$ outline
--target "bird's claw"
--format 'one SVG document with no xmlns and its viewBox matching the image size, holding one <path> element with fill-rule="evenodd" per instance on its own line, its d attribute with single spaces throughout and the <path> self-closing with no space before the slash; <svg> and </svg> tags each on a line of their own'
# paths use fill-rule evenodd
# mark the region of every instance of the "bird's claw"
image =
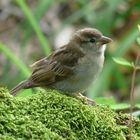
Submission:
<svg viewBox="0 0 140 140">
<path fill-rule="evenodd" d="M 83 96 L 81 93 L 77 93 L 76 95 L 75 93 L 76 98 L 81 99 L 83 102 L 84 100 L 84 104 L 85 103 L 88 105 L 95 106 L 96 104 L 96 102 L 95 101 L 91 99 L 86 97 L 87 96 Z"/>
</svg>

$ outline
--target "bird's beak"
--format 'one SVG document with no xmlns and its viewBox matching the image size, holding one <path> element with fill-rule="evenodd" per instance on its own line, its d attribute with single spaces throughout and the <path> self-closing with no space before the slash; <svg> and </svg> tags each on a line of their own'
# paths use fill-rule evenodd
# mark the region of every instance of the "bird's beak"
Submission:
<svg viewBox="0 0 140 140">
<path fill-rule="evenodd" d="M 103 36 L 98 40 L 103 44 L 107 44 L 113 41 L 111 38 L 104 36 Z"/>
</svg>

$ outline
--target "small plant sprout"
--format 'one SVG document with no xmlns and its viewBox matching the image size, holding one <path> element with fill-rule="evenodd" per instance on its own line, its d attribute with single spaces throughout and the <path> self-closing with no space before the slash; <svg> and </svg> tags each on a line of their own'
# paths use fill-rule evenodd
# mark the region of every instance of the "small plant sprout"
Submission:
<svg viewBox="0 0 140 140">
<path fill-rule="evenodd" d="M 140 37 L 137 37 L 136 41 L 137 41 L 138 46 L 139 46 L 137 55 L 135 61 L 136 62 L 130 62 L 127 60 L 123 58 L 119 57 L 120 58 L 116 57 L 113 57 L 113 61 L 118 64 L 129 67 L 132 67 L 133 69 L 131 84 L 130 97 L 130 116 L 129 131 L 129 135 L 130 135 L 129 139 L 132 140 L 132 128 L 133 130 L 132 117 L 134 116 L 132 116 L 134 105 L 134 92 L 135 82 L 136 74 L 137 70 L 140 70 L 140 65 L 138 63 L 140 59 Z M 140 25 L 138 25 L 138 29 L 140 33 Z"/>
<path fill-rule="evenodd" d="M 113 61 L 117 63 L 118 64 L 125 66 L 131 67 L 134 68 L 135 67 L 134 62 L 130 62 L 127 60 L 121 57 L 113 57 Z"/>
</svg>

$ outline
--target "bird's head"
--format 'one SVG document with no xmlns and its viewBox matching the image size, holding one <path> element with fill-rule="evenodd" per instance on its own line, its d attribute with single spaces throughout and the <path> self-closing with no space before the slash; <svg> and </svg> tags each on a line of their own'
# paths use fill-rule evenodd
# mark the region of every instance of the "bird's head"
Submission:
<svg viewBox="0 0 140 140">
<path fill-rule="evenodd" d="M 75 42 L 76 44 L 77 45 L 78 45 L 83 49 L 96 52 L 101 52 L 105 50 L 105 47 L 104 46 L 112 41 L 112 39 L 103 35 L 99 30 L 92 28 L 85 28 L 80 30 L 79 30 L 76 32 L 74 34 L 71 39 L 71 42 Z"/>
</svg>

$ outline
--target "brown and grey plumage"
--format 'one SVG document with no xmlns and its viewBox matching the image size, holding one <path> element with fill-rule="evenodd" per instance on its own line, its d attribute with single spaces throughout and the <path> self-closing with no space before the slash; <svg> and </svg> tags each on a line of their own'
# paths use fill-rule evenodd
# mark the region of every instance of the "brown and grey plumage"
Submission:
<svg viewBox="0 0 140 140">
<path fill-rule="evenodd" d="M 105 44 L 110 43 L 111 39 L 102 35 L 102 33 L 95 29 L 91 28 L 86 28 L 76 32 L 72 37 L 68 44 L 65 45 L 59 49 L 55 51 L 48 57 L 42 59 L 36 62 L 32 65 L 31 64 L 32 72 L 32 73 L 30 77 L 26 80 L 22 82 L 13 89 L 12 89 L 10 93 L 15 96 L 17 92 L 22 89 L 26 89 L 34 87 L 43 87 L 47 88 L 56 89 L 64 92 L 67 94 L 73 94 L 84 91 L 88 88 L 92 81 L 94 81 L 96 77 L 101 70 L 103 65 L 104 59 Z"/>
</svg>

